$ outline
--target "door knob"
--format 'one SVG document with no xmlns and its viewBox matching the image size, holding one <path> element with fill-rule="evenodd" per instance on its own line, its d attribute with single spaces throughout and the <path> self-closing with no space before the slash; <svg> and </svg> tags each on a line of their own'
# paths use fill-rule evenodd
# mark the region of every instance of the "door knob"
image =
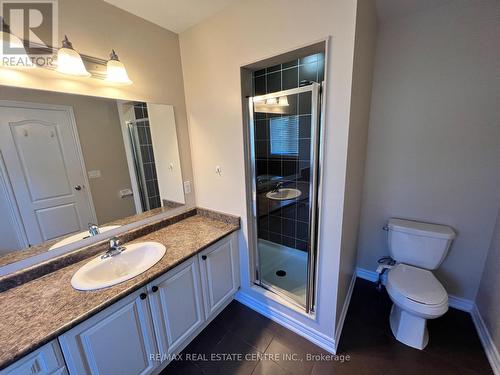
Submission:
<svg viewBox="0 0 500 375">
<path fill-rule="evenodd" d="M 78 191 L 82 190 L 82 186 L 81 185 L 77 185 L 73 188 Z"/>
<path fill-rule="evenodd" d="M 143 300 L 147 298 L 147 294 L 145 293 L 141 293 L 140 295 L 140 299 L 142 299 Z"/>
<path fill-rule="evenodd" d="M 206 260 L 207 258 L 207 256 L 206 255 L 202 255 L 202 260 Z"/>
<path fill-rule="evenodd" d="M 156 286 L 152 286 L 152 292 L 157 292 L 158 291 L 158 287 Z"/>
</svg>

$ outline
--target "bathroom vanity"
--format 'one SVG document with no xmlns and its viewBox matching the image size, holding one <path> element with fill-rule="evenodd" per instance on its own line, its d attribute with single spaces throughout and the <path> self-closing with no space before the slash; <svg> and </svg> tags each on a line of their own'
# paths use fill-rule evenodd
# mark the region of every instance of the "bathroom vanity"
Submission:
<svg viewBox="0 0 500 375">
<path fill-rule="evenodd" d="M 181 217 L 152 223 L 154 230 L 124 244 L 152 241 L 165 245 L 166 252 L 162 259 L 148 270 L 129 280 L 107 288 L 91 291 L 78 291 L 71 286 L 70 279 L 79 269 L 93 258 L 95 253 L 78 262 L 56 270 L 0 293 L 0 343 L 0 374 L 148 374 L 160 372 L 168 363 L 172 355 L 180 352 L 232 299 L 239 287 L 239 268 L 237 238 L 239 218 L 194 208 L 185 212 Z"/>
</svg>

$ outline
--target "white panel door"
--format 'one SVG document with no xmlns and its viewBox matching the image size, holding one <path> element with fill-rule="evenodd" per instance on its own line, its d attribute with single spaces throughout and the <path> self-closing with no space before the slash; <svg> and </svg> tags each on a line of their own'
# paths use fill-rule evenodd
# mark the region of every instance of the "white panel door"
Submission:
<svg viewBox="0 0 500 375">
<path fill-rule="evenodd" d="M 198 261 L 195 256 L 179 266 L 170 271 L 150 284 L 148 288 L 152 292 L 149 299 L 150 301 L 154 324 L 159 346 L 160 353 L 174 353 L 204 321 Z"/>
<path fill-rule="evenodd" d="M 66 107 L 0 102 L 0 147 L 27 237 L 30 245 L 36 244 L 59 237 L 84 230 L 90 222 L 95 222 L 95 217 L 88 187 L 71 108 Z"/>
<path fill-rule="evenodd" d="M 157 348 L 145 289 L 141 289 L 116 303 L 103 311 L 60 336 L 59 340 L 70 374 L 113 375 L 129 375 L 150 374 L 159 364 L 152 359 L 157 352 Z"/>
<path fill-rule="evenodd" d="M 236 238 L 234 234 L 220 241 L 198 255 L 199 259 L 202 277 L 205 307 L 205 311 L 207 319 L 211 316 L 226 302 L 235 294 L 239 287 L 238 256 L 237 251 Z"/>
</svg>

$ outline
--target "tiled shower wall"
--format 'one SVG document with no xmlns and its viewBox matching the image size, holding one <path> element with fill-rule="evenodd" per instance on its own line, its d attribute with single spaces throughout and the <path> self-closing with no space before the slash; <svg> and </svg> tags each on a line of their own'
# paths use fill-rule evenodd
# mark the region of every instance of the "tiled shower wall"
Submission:
<svg viewBox="0 0 500 375">
<path fill-rule="evenodd" d="M 258 237 L 280 244 L 301 250 L 307 251 L 309 242 L 309 205 L 308 201 L 310 176 L 311 126 L 311 96 L 309 92 L 298 95 L 288 95 L 289 109 L 287 115 L 282 115 L 263 113 L 254 113 L 257 187 L 258 197 L 257 202 L 259 215 L 258 220 Z M 324 54 L 316 54 L 254 72 L 254 95 L 261 95 L 299 87 L 301 81 L 322 82 L 324 73 Z M 289 155 L 279 154 L 273 154 L 271 146 L 271 129 L 272 123 L 280 118 L 290 126 L 298 126 L 298 133 L 293 141 L 297 143 L 295 152 Z M 265 198 L 265 194 L 274 186 L 275 182 L 282 181 L 285 187 L 292 187 L 303 191 L 300 199 L 293 201 L 285 201 L 282 205 Z"/>
<path fill-rule="evenodd" d="M 149 203 L 150 209 L 161 207 L 161 203 L 158 186 L 156 168 L 152 143 L 150 128 L 146 103 L 138 102 L 134 104 L 134 111 L 136 120 L 140 120 L 136 122 L 139 139 L 144 175 L 146 184 L 145 188 L 146 198 Z"/>
</svg>

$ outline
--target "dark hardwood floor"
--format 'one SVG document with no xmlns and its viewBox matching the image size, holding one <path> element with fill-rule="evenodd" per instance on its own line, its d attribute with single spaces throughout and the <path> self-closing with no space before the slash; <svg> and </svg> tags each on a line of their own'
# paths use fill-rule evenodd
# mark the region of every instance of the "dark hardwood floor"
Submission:
<svg viewBox="0 0 500 375">
<path fill-rule="evenodd" d="M 199 374 L 203 375 L 218 374 L 270 374 L 274 375 L 289 374 L 353 374 L 357 375 L 386 374 L 453 374 L 462 375 L 493 374 L 469 314 L 453 309 L 440 318 L 428 322 L 430 341 L 424 351 L 412 349 L 395 340 L 390 330 L 388 320 L 391 303 L 386 291 L 377 292 L 373 283 L 358 278 L 354 291 L 343 330 L 337 357 L 324 358 L 328 353 L 306 340 L 235 301 L 230 304 L 181 354 L 181 359 L 172 362 L 161 374 Z"/>
</svg>

